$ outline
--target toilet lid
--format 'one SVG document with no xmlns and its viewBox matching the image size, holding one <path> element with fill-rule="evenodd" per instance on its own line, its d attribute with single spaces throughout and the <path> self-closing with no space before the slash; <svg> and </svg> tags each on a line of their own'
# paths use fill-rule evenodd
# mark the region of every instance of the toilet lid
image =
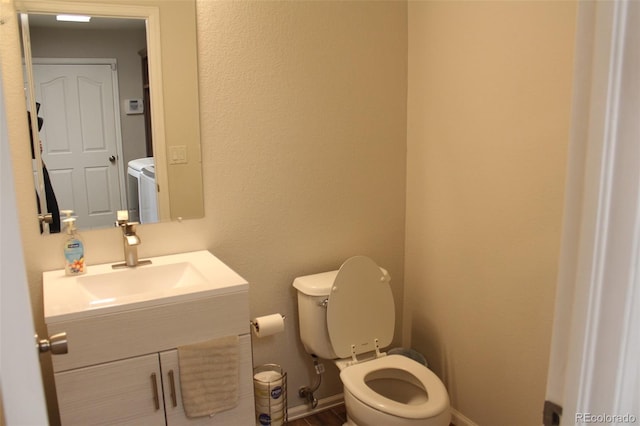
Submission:
<svg viewBox="0 0 640 426">
<path fill-rule="evenodd" d="M 327 323 L 330 340 L 333 348 L 338 358 L 347 358 L 352 356 L 352 344 L 357 355 L 375 350 L 375 340 L 377 339 L 380 348 L 388 346 L 393 338 L 395 322 L 395 310 L 393 298 L 388 278 L 376 264 L 370 258 L 363 256 L 357 256 L 349 259 L 343 264 L 337 274 L 330 291 L 327 312 Z"/>
</svg>

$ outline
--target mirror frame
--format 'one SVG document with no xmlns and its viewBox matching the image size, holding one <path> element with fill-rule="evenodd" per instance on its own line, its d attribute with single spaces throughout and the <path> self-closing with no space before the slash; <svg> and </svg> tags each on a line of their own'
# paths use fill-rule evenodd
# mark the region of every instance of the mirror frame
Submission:
<svg viewBox="0 0 640 426">
<path fill-rule="evenodd" d="M 167 163 L 162 70 L 160 19 L 159 7 L 121 4 L 85 3 L 53 0 L 49 1 L 31 0 L 15 0 L 15 11 L 21 14 L 57 14 L 61 13 L 80 14 L 109 18 L 144 19 L 146 23 L 149 72 L 151 122 L 156 170 L 156 183 L 161 190 L 157 192 L 158 206 L 158 222 L 171 221 L 170 207 L 168 171 Z M 28 32 L 24 33 L 25 22 L 23 18 L 23 44 L 28 80 L 28 89 L 30 94 L 36 93 L 33 84 L 33 68 L 30 46 L 25 45 L 30 42 Z M 38 166 L 38 177 L 36 185 L 43 195 L 42 170 Z M 36 111 L 35 100 L 33 95 L 27 103 L 31 111 Z M 37 120 L 32 120 L 32 133 L 37 136 Z M 36 161 L 40 158 L 39 150 L 36 149 Z M 48 208 L 41 211 L 48 213 Z"/>
</svg>

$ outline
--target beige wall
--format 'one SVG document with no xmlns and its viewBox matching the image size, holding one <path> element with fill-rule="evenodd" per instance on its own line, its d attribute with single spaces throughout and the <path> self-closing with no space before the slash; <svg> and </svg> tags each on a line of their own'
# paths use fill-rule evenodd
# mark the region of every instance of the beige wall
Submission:
<svg viewBox="0 0 640 426">
<path fill-rule="evenodd" d="M 453 406 L 477 424 L 495 426 L 540 425 L 546 379 L 560 237 L 561 216 L 570 115 L 570 101 L 576 2 L 450 2 L 409 2 L 409 62 L 405 287 L 405 332 L 412 337 L 413 346 L 424 353 L 448 387 Z"/>
<path fill-rule="evenodd" d="M 254 363 L 281 362 L 289 374 L 290 406 L 303 403 L 294 393 L 312 380 L 310 357 L 304 353 L 298 336 L 296 295 L 291 285 L 296 276 L 334 269 L 355 253 L 366 254 L 390 270 L 398 314 L 398 343 L 403 295 L 406 111 L 406 6 L 404 2 L 220 2 L 198 1 L 200 85 L 207 226 L 211 234 L 208 247 L 249 280 L 252 316 L 278 312 L 288 315 L 286 334 L 254 341 Z M 332 395 L 342 391 L 334 366 L 326 362 L 328 373 L 317 397 Z"/>
<path fill-rule="evenodd" d="M 391 273 L 400 329 L 401 307 L 403 296 L 407 51 L 407 6 L 405 2 L 220 2 L 197 0 L 202 149 L 205 219 L 140 227 L 141 257 L 207 248 L 250 281 L 251 316 L 280 312 L 288 316 L 286 333 L 254 342 L 254 363 L 278 362 L 289 372 L 290 406 L 304 403 L 295 394 L 298 388 L 311 382 L 310 361 L 299 342 L 295 293 L 291 286 L 295 276 L 337 268 L 348 257 L 360 253 L 371 256 Z M 45 334 L 42 316 L 41 272 L 61 267 L 61 235 L 41 237 L 37 231 L 32 182 L 28 168 L 16 166 L 15 173 L 27 270 L 38 333 Z M 17 41 L 0 36 L 10 129 L 13 155 L 25 162 L 30 158 Z M 83 233 L 89 264 L 122 260 L 120 230 L 109 229 Z M 327 363 L 328 374 L 318 397 L 342 392 L 335 368 Z M 44 368 L 49 398 L 54 397 L 49 365 Z M 4 24 L 3 35 L 11 29 Z"/>
<path fill-rule="evenodd" d="M 426 355 L 449 389 L 454 407 L 480 425 L 538 425 L 544 393 L 558 248 L 568 130 L 575 2 L 345 2 L 219 2 L 197 0 L 201 130 L 205 207 L 205 219 L 140 227 L 142 257 L 207 247 L 251 282 L 251 316 L 277 312 L 288 314 L 286 333 L 254 342 L 254 362 L 279 362 L 288 372 L 290 390 L 311 382 L 309 363 L 297 336 L 295 296 L 290 284 L 295 276 L 335 268 L 348 256 L 358 253 L 370 255 L 391 272 L 399 315 L 405 299 L 405 337 Z M 15 168 L 27 269 L 38 330 L 43 336 L 41 271 L 59 268 L 61 237 L 41 237 L 31 213 L 36 210 L 28 168 Z M 21 65 L 2 55 L 5 89 L 14 106 L 9 124 L 14 156 L 29 160 L 22 88 L 9 85 L 11 68 L 15 84 Z M 89 263 L 114 262 L 122 257 L 119 230 L 84 232 Z M 327 365 L 329 372 L 318 397 L 341 392 L 335 369 Z M 52 379 L 44 368 L 50 397 Z M 289 405 L 302 404 L 293 393 Z M 1 47 L 14 42 L 4 37 Z"/>
</svg>

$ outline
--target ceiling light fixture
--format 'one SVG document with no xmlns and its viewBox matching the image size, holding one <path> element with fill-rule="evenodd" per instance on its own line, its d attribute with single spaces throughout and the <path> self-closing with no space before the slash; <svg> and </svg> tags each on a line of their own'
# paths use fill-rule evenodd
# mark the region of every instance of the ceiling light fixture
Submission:
<svg viewBox="0 0 640 426">
<path fill-rule="evenodd" d="M 88 22 L 91 20 L 91 16 L 77 15 L 57 15 L 56 18 L 57 21 L 72 22 Z"/>
</svg>

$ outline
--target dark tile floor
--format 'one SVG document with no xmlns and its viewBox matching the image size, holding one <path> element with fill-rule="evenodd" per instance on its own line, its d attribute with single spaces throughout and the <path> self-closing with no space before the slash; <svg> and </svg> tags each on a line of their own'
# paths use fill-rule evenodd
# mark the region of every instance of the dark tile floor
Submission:
<svg viewBox="0 0 640 426">
<path fill-rule="evenodd" d="M 336 407 L 322 411 L 311 416 L 288 422 L 288 426 L 341 426 L 346 420 L 346 410 L 343 404 Z M 451 426 L 455 426 L 452 423 Z"/>
</svg>

